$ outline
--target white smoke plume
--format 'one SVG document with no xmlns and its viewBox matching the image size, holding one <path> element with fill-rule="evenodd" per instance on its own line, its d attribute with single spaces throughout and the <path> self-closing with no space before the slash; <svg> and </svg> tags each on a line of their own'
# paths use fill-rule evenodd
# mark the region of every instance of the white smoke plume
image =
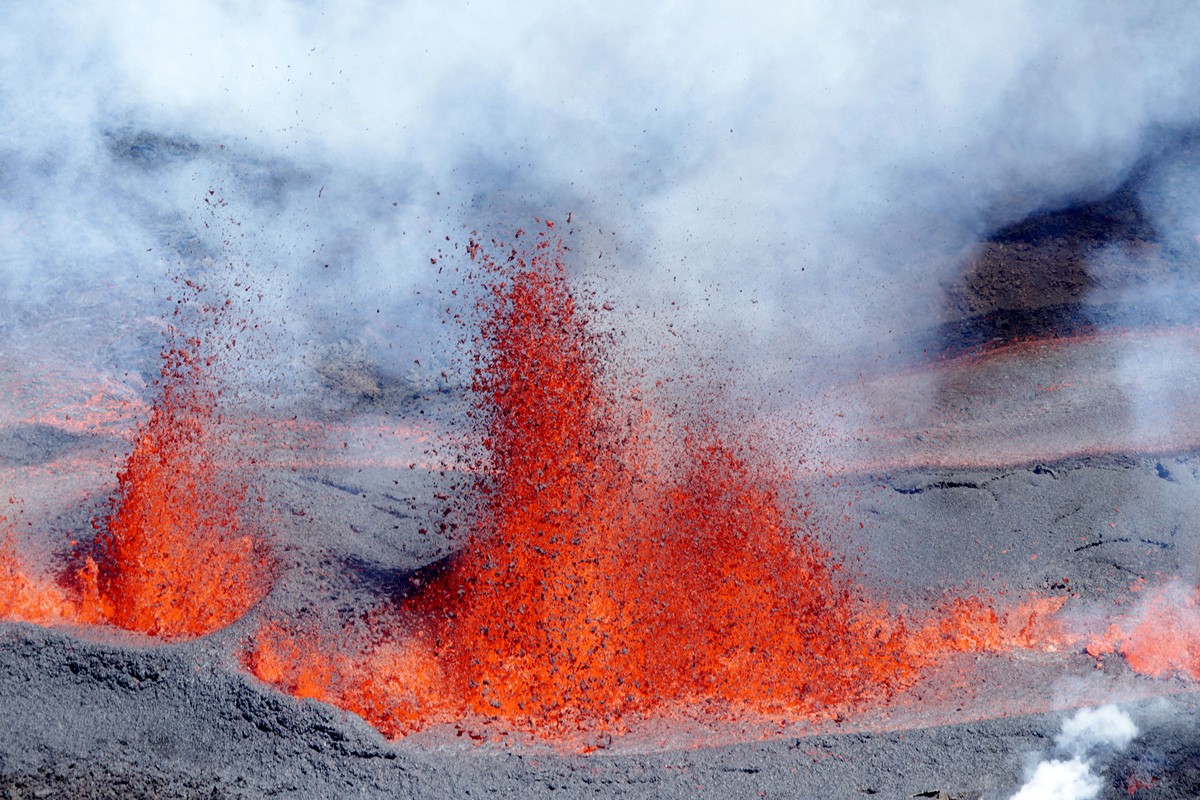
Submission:
<svg viewBox="0 0 1200 800">
<path fill-rule="evenodd" d="M 1129 716 L 1113 704 L 1094 709 L 1082 709 L 1065 721 L 1056 741 L 1058 754 L 1065 757 L 1042 760 L 1032 769 L 1026 782 L 1017 793 L 1012 796 L 1012 800 L 1091 800 L 1099 795 L 1104 785 L 1099 773 L 1105 755 L 1123 750 L 1138 734 L 1137 727 Z"/>
<path fill-rule="evenodd" d="M 348 336 L 382 364 L 400 371 L 447 348 L 432 256 L 467 227 L 527 223 L 535 215 L 576 219 L 588 235 L 575 247 L 576 270 L 620 274 L 610 285 L 623 310 L 675 301 L 729 351 L 787 382 L 800 381 L 851 355 L 884 351 L 939 322 L 942 286 L 973 241 L 1029 212 L 1103 195 L 1121 183 L 1134 167 L 1200 121 L 1200 7 L 1188 2 L 935 2 L 904 9 L 880 0 L 794 4 L 697 3 L 447 2 L 138 2 L 5 3 L 0 16 L 0 333 L 8 347 L 32 340 L 38 359 L 57 348 L 115 370 L 134 368 L 153 331 L 144 320 L 166 306 L 164 278 L 180 261 L 233 260 L 261 279 L 266 314 L 297 340 L 297 358 L 315 340 Z M 1191 218 L 1195 192 L 1155 190 L 1162 218 Z"/>
</svg>

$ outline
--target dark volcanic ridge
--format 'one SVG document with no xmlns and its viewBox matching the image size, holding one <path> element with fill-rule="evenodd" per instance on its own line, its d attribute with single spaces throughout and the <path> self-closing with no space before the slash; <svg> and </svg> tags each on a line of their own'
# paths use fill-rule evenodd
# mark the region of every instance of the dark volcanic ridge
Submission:
<svg viewBox="0 0 1200 800">
<path fill-rule="evenodd" d="M 985 798 L 1016 790 L 1028 760 L 1043 755 L 1066 715 L 1056 712 L 891 732 L 827 734 L 664 752 L 577 755 L 520 751 L 444 738 L 415 745 L 390 743 L 356 717 L 318 703 L 284 697 L 234 672 L 221 655 L 200 643 L 170 647 L 115 647 L 25 625 L 0 627 L 0 691 L 9 725 L 0 742 L 0 787 L 10 797 L 139 798 L 251 798 L 269 796 L 415 798 L 480 795 L 514 797 L 708 797 L 755 796 L 808 798 L 911 795 L 944 789 L 953 798 Z M 1138 798 L 1192 798 L 1200 788 L 1200 734 L 1190 722 L 1200 709 L 1200 697 L 1192 693 L 1125 704 L 1144 734 L 1107 768 L 1105 798 L 1122 797 L 1133 775 L 1147 784 Z"/>
<path fill-rule="evenodd" d="M 1149 184 L 1155 159 L 1147 160 L 1110 194 L 1059 208 L 1046 209 L 998 229 L 976 246 L 943 288 L 942 323 L 921 337 L 912 353 L 926 349 L 948 358 L 1022 338 L 1057 338 L 1113 329 L 1161 328 L 1198 325 L 1200 317 L 1195 281 L 1190 277 L 1200 259 L 1200 240 L 1180 235 L 1179 229 L 1161 230 L 1145 207 L 1164 189 Z M 1195 137 L 1187 137 L 1155 158 L 1191 157 Z"/>
</svg>

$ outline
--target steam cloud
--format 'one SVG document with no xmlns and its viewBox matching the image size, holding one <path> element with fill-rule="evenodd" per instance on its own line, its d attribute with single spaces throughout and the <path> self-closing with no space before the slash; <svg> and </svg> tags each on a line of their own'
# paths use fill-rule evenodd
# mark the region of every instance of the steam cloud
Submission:
<svg viewBox="0 0 1200 800">
<path fill-rule="evenodd" d="M 281 358 L 302 359 L 313 341 L 346 337 L 367 347 L 376 361 L 398 373 L 445 352 L 432 255 L 468 227 L 574 214 L 590 238 L 575 250 L 578 270 L 622 273 L 629 306 L 676 300 L 727 344 L 728 352 L 796 380 L 831 356 L 883 348 L 938 321 L 941 285 L 972 241 L 1028 212 L 1106 193 L 1200 120 L 1200 8 L 1188 2 L 938 2 L 903 12 L 880 0 L 747 8 L 744 3 L 615 4 L 458 2 L 324 4 L 275 0 L 251 8 L 227 3 L 6 4 L 0 11 L 0 233 L 0 335 L 11 353 L 27 344 L 43 369 L 77 358 L 80 340 L 102 369 L 133 370 L 153 359 L 154 316 L 166 303 L 163 277 L 177 265 L 233 260 L 258 277 L 268 316 L 299 345 Z M 1185 188 L 1194 163 L 1169 159 L 1148 205 L 1181 231 L 1196 223 L 1197 193 Z"/>
<path fill-rule="evenodd" d="M 1113 704 L 1094 709 L 1082 709 L 1065 721 L 1056 742 L 1057 750 L 1070 758 L 1044 760 L 1036 765 L 1024 786 L 1013 796 L 1012 800 L 1090 800 L 1098 796 L 1103 788 L 1103 783 L 1095 771 L 1097 757 L 1107 752 L 1120 752 L 1138 735 L 1137 727 L 1129 716 Z"/>
</svg>

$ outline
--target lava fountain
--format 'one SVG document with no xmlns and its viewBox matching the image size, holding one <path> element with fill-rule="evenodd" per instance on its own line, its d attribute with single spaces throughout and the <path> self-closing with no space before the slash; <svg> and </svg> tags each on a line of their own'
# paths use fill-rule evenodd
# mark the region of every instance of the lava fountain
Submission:
<svg viewBox="0 0 1200 800">
<path fill-rule="evenodd" d="M 231 349 L 237 341 L 230 329 L 231 299 L 205 304 L 205 286 L 183 279 L 188 301 L 176 304 L 176 319 L 192 313 L 189 336 L 173 325 L 161 368 L 158 394 L 148 421 L 140 428 L 135 446 L 119 479 L 119 489 L 106 525 L 99 529 L 99 559 L 88 558 L 80 575 L 85 602 L 96 607 L 104 618 L 120 627 L 166 638 L 201 636 L 234 621 L 269 590 L 270 562 L 262 535 L 246 529 L 242 517 L 249 490 L 245 469 L 233 459 L 238 450 L 230 441 L 230 431 L 218 409 L 221 393 L 213 371 L 222 348 Z"/>
<path fill-rule="evenodd" d="M 567 283 L 560 244 L 543 234 L 527 256 L 502 264 L 473 244 L 470 249 L 490 285 L 483 299 L 474 386 L 489 456 L 479 488 L 479 524 L 466 551 L 437 592 L 447 618 L 442 654 L 474 713 L 564 729 L 581 725 L 604 727 L 679 704 L 718 703 L 802 714 L 855 702 L 867 694 L 885 694 L 909 676 L 897 625 L 881 618 L 836 576 L 840 566 L 804 527 L 805 512 L 761 454 L 727 441 L 715 421 L 687 424 L 680 442 L 664 441 L 674 426 L 658 424 L 650 408 L 606 379 L 595 337 Z"/>
<path fill-rule="evenodd" d="M 610 355 L 589 326 L 589 310 L 569 288 L 561 242 L 545 230 L 523 248 L 469 242 L 473 278 L 482 282 L 471 358 L 474 419 L 481 433 L 474 490 L 459 510 L 471 516 L 469 541 L 446 571 L 417 596 L 368 616 L 353 634 L 276 621 L 263 626 L 244 659 L 254 674 L 292 693 L 329 701 L 360 714 L 391 736 L 437 723 L 471 718 L 555 738 L 626 731 L 641 718 L 682 717 L 710 722 L 749 717 L 798 720 L 833 717 L 885 699 L 916 680 L 923 667 L 945 653 L 1039 645 L 1041 629 L 1057 604 L 1028 606 L 1010 619 L 982 600 L 960 599 L 920 620 L 895 614 L 868 596 L 810 526 L 808 511 L 785 470 L 711 414 L 663 413 L 629 377 L 613 373 Z"/>
<path fill-rule="evenodd" d="M 169 640 L 204 635 L 236 620 L 269 590 L 271 567 L 266 541 L 260 532 L 249 529 L 243 520 L 250 493 L 247 470 L 238 461 L 239 448 L 232 440 L 230 427 L 218 409 L 221 393 L 214 371 L 223 349 L 232 349 L 238 324 L 230 323 L 232 300 L 204 303 L 205 286 L 182 278 L 183 296 L 176 306 L 150 418 L 139 427 L 132 452 L 118 476 L 118 488 L 106 519 L 93 521 L 97 534 L 91 548 L 81 548 L 76 557 L 83 563 L 69 589 L 28 577 L 20 568 L 10 534 L 0 553 L 0 566 L 7 578 L 0 604 L 0 617 L 37 622 L 107 623 Z"/>
</svg>

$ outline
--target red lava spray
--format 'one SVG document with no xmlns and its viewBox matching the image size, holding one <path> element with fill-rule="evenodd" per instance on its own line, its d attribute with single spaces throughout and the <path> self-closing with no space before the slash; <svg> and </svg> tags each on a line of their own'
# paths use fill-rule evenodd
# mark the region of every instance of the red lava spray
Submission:
<svg viewBox="0 0 1200 800">
<path fill-rule="evenodd" d="M 1141 674 L 1163 679 L 1177 677 L 1200 681 L 1200 588 L 1185 588 L 1179 584 L 1174 583 L 1152 588 L 1138 587 L 1143 595 L 1136 609 L 1113 622 L 1104 633 L 1092 638 L 1087 647 L 1087 652 L 1098 659 L 1115 652 L 1120 654 L 1133 670 Z"/>
<path fill-rule="evenodd" d="M 1035 639 L 1034 624 L 1054 608 L 1033 609 L 1024 628 L 981 602 L 961 601 L 918 630 L 865 597 L 808 527 L 808 513 L 784 472 L 712 419 L 657 418 L 655 410 L 604 372 L 605 354 L 567 280 L 561 242 L 544 233 L 524 250 L 470 243 L 468 251 L 483 285 L 473 359 L 475 415 L 484 437 L 470 539 L 448 574 L 402 608 L 381 612 L 366 627 L 365 640 L 383 639 L 382 646 L 275 623 L 264 627 L 245 660 L 257 675 L 291 692 L 330 701 L 361 714 L 391 736 L 438 722 L 473 717 L 552 737 L 624 730 L 639 718 L 680 714 L 713 721 L 748 714 L 797 719 L 835 715 L 886 697 L 915 680 L 923 666 L 943 652 L 1008 648 Z"/>
<path fill-rule="evenodd" d="M 0 547 L 0 617 L 39 622 L 111 623 L 120 627 L 168 639 L 195 637 L 227 625 L 242 614 L 269 589 L 270 561 L 263 537 L 243 522 L 250 488 L 228 425 L 218 410 L 220 395 L 214 371 L 226 349 L 232 349 L 237 326 L 229 322 L 232 300 L 205 304 L 206 288 L 192 281 L 179 280 L 184 295 L 177 303 L 155 398 L 149 419 L 138 429 L 135 446 L 118 478 L 118 490 L 107 519 L 95 521 L 96 543 L 70 590 L 25 576 L 17 562 L 10 538 Z"/>
<path fill-rule="evenodd" d="M 480 489 L 479 523 L 469 546 L 441 589 L 447 614 L 442 657 L 461 684 L 472 712 L 555 729 L 619 726 L 627 719 L 686 704 L 713 703 L 803 714 L 885 694 L 911 675 L 901 647 L 902 628 L 881 618 L 837 579 L 838 563 L 805 531 L 804 512 L 759 454 L 725 441 L 716 423 L 702 420 L 688 427 L 680 442 L 665 442 L 651 412 L 606 382 L 588 321 L 568 287 L 560 244 L 543 234 L 528 255 L 503 264 L 472 245 L 471 250 L 490 285 L 480 305 L 481 325 L 474 384 L 490 457 Z"/>
<path fill-rule="evenodd" d="M 189 336 L 173 326 L 163 358 L 159 389 L 149 420 L 139 429 L 136 444 L 119 478 L 119 489 L 106 524 L 99 526 L 100 556 L 81 572 L 85 602 L 97 608 L 103 617 L 120 627 L 166 638 L 194 637 L 222 627 L 242 616 L 269 588 L 269 561 L 262 537 L 245 527 L 242 517 L 249 489 L 244 467 L 236 463 L 237 450 L 217 406 L 220 395 L 213 371 L 222 345 L 230 350 L 235 342 L 227 328 L 232 300 L 204 304 L 205 287 L 184 279 L 181 287 L 191 295 L 176 305 L 176 318 L 190 312 L 198 317 L 189 321 L 196 332 Z"/>
</svg>

